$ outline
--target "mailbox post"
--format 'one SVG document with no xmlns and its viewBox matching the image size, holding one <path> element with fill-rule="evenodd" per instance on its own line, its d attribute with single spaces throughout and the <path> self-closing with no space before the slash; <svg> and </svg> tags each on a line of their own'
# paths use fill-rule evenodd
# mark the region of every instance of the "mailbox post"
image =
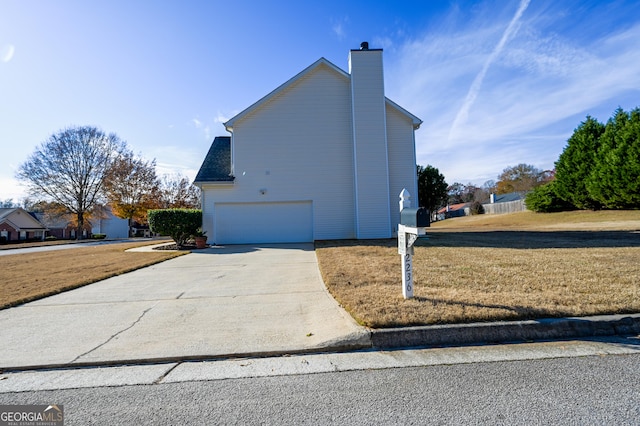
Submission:
<svg viewBox="0 0 640 426">
<path fill-rule="evenodd" d="M 414 244 L 418 237 L 426 234 L 426 227 L 430 227 L 429 215 L 429 211 L 423 208 L 411 208 L 410 193 L 404 188 L 400 194 L 400 223 L 398 226 L 398 252 L 401 256 L 402 274 L 402 286 L 403 298 L 408 299 L 413 298 L 413 264 Z"/>
</svg>

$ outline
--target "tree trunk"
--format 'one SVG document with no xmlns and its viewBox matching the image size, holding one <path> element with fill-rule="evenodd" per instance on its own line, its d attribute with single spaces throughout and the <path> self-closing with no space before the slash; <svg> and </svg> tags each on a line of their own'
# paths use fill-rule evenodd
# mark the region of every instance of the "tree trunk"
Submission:
<svg viewBox="0 0 640 426">
<path fill-rule="evenodd" d="M 76 240 L 80 240 L 84 237 L 83 233 L 84 229 L 84 215 L 82 212 L 78 212 L 77 215 L 77 223 Z"/>
</svg>

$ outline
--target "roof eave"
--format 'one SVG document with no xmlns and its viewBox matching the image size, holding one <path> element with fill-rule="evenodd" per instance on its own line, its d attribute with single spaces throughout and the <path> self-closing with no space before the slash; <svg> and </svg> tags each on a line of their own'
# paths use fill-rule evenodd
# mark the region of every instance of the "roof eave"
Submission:
<svg viewBox="0 0 640 426">
<path fill-rule="evenodd" d="M 419 129 L 421 124 L 423 123 L 423 121 L 399 105 L 388 98 L 385 97 L 386 102 L 390 104 L 390 105 L 398 110 L 405 115 L 410 118 L 412 122 L 413 128 L 415 130 Z"/>
</svg>

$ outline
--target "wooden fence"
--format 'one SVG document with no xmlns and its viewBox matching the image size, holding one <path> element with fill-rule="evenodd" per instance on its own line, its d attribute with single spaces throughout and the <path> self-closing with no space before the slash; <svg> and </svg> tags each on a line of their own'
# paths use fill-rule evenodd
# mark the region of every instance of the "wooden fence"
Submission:
<svg viewBox="0 0 640 426">
<path fill-rule="evenodd" d="M 524 200 L 515 200 L 517 201 L 505 202 L 503 203 L 483 204 L 484 212 L 486 214 L 502 214 L 513 213 L 527 210 L 525 205 Z"/>
</svg>

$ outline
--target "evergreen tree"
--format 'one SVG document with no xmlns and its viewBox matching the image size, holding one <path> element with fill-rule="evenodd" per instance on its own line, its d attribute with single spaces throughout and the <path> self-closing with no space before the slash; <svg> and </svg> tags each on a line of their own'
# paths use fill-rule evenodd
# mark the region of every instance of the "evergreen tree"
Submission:
<svg viewBox="0 0 640 426">
<path fill-rule="evenodd" d="M 418 192 L 418 200 L 419 206 L 424 207 L 433 212 L 439 207 L 446 203 L 447 197 L 447 184 L 444 177 L 437 168 L 428 165 L 425 167 L 417 166 Z"/>
<path fill-rule="evenodd" d="M 640 109 L 636 108 L 629 113 L 619 108 L 607 123 L 604 132 L 601 137 L 601 145 L 596 156 L 596 164 L 586 183 L 589 194 L 606 208 L 615 209 L 640 208 Z"/>
<path fill-rule="evenodd" d="M 545 212 L 543 213 L 565 211 L 574 209 L 572 205 L 559 197 L 557 194 L 557 185 L 558 181 L 553 181 L 537 187 L 526 196 L 525 203 L 528 209 L 537 212 Z"/>
<path fill-rule="evenodd" d="M 585 120 L 575 129 L 573 134 L 568 140 L 567 145 L 555 165 L 556 169 L 554 189 L 556 194 L 562 199 L 580 209 L 598 209 L 602 204 L 592 198 L 587 188 L 587 180 L 591 174 L 596 164 L 596 156 L 600 143 L 600 138 L 606 126 L 589 116 Z"/>
</svg>

